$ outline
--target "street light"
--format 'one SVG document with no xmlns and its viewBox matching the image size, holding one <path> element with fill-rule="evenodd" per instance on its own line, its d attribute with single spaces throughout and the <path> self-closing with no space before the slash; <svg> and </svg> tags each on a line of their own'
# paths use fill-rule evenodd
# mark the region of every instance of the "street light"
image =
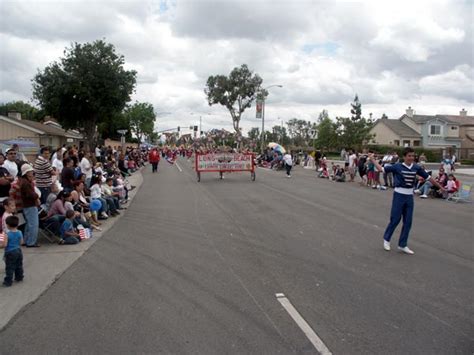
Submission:
<svg viewBox="0 0 474 355">
<path fill-rule="evenodd" d="M 261 152 L 263 155 L 264 151 L 265 143 L 265 138 L 264 134 L 265 134 L 264 128 L 265 112 L 265 95 L 263 95 L 262 98 L 262 123 L 261 142 Z M 265 91 L 273 87 L 277 87 L 282 88 L 283 86 L 284 85 L 274 84 L 276 85 L 271 85 L 267 87 L 260 90 L 260 92 Z"/>
</svg>

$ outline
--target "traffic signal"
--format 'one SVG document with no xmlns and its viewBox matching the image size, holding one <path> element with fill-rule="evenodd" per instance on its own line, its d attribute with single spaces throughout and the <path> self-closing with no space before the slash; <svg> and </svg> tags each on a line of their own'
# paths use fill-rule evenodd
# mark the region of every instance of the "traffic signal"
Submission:
<svg viewBox="0 0 474 355">
<path fill-rule="evenodd" d="M 177 129 L 178 132 L 180 132 L 180 126 L 178 126 Z"/>
<path fill-rule="evenodd" d="M 197 132 L 198 130 L 198 126 L 196 126 L 198 125 L 194 126 L 194 131 Z"/>
</svg>

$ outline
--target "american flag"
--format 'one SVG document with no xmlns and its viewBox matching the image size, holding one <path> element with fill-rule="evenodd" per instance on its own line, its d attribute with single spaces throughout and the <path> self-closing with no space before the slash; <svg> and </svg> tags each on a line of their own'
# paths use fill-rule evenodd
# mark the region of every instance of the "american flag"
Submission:
<svg viewBox="0 0 474 355">
<path fill-rule="evenodd" d="M 79 229 L 79 233 L 81 240 L 87 239 L 91 238 L 91 230 L 88 228 L 82 228 L 84 229 Z"/>
</svg>

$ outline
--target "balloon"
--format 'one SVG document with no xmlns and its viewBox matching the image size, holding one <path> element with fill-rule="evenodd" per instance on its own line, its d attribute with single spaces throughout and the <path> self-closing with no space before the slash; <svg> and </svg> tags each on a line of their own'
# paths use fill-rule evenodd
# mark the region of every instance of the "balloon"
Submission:
<svg viewBox="0 0 474 355">
<path fill-rule="evenodd" d="M 96 199 L 97 200 L 92 200 L 90 204 L 90 210 L 94 212 L 98 211 L 102 208 L 102 204 L 101 201 Z"/>
</svg>

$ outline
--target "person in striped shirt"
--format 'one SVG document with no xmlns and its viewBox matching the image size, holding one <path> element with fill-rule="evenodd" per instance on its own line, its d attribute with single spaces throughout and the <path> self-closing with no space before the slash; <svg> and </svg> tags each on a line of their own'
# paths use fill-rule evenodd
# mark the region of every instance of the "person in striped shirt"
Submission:
<svg viewBox="0 0 474 355">
<path fill-rule="evenodd" d="M 41 194 L 40 201 L 41 199 L 41 205 L 45 203 L 47 198 L 51 191 L 51 186 L 53 182 L 52 176 L 56 174 L 49 160 L 50 156 L 50 151 L 48 147 L 41 147 L 40 154 L 36 160 L 33 167 L 34 169 L 36 183 L 36 187 L 40 190 Z"/>
<path fill-rule="evenodd" d="M 415 253 L 407 246 L 409 234 L 411 228 L 414 208 L 414 202 L 413 195 L 416 182 L 416 174 L 429 181 L 443 192 L 444 188 L 434 179 L 420 166 L 414 163 L 415 157 L 415 153 L 412 148 L 408 147 L 403 150 L 403 163 L 398 163 L 388 166 L 382 167 L 374 157 L 373 153 L 369 154 L 369 159 L 375 166 L 379 172 L 392 173 L 394 181 L 394 192 L 390 217 L 390 221 L 385 231 L 383 246 L 386 251 L 390 251 L 390 241 L 393 234 L 403 216 L 403 225 L 399 240 L 398 247 L 400 251 L 410 255 Z"/>
</svg>

